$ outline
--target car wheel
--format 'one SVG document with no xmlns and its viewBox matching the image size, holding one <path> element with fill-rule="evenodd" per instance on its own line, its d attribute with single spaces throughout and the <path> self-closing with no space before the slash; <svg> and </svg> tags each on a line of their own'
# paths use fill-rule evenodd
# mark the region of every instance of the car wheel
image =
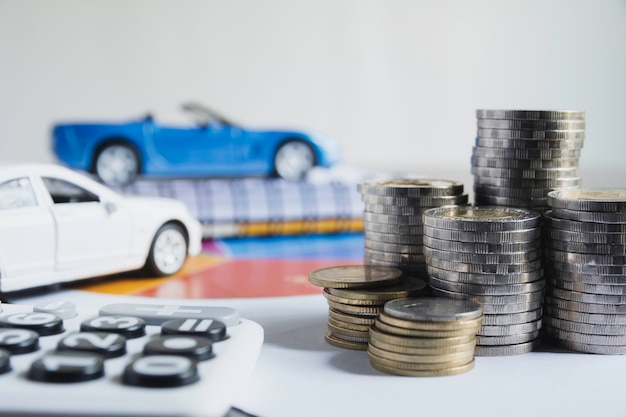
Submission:
<svg viewBox="0 0 626 417">
<path fill-rule="evenodd" d="M 293 140 L 285 143 L 280 146 L 275 155 L 274 162 L 274 166 L 276 175 L 287 180 L 295 180 L 302 179 L 306 174 L 316 163 L 314 150 L 307 143 L 297 140 Z"/>
<path fill-rule="evenodd" d="M 106 146 L 97 154 L 94 165 L 94 172 L 101 181 L 109 185 L 124 185 L 133 181 L 139 171 L 139 157 L 135 150 L 129 146 L 124 144 L 112 144 Z"/>
<path fill-rule="evenodd" d="M 151 246 L 146 263 L 145 270 L 148 274 L 159 276 L 171 275 L 179 271 L 182 267 L 186 259 L 188 251 L 188 243 L 186 235 L 182 227 L 175 224 L 166 224 L 160 228 L 156 234 Z"/>
</svg>

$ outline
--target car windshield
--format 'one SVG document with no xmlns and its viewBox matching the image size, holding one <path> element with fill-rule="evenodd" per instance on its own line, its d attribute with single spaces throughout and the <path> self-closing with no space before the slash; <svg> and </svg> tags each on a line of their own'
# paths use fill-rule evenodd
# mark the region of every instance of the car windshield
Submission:
<svg viewBox="0 0 626 417">
<path fill-rule="evenodd" d="M 235 123 L 214 112 L 214 111 L 203 105 L 196 103 L 185 103 L 182 105 L 182 109 L 187 112 L 190 113 L 198 125 L 203 126 L 216 125 L 229 126 L 235 126 Z"/>
</svg>

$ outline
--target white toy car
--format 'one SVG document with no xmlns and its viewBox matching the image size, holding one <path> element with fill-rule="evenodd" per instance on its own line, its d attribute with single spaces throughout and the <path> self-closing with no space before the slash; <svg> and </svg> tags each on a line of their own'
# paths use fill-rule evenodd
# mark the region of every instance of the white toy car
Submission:
<svg viewBox="0 0 626 417">
<path fill-rule="evenodd" d="M 124 197 L 84 175 L 53 164 L 0 164 L 0 292 L 9 292 L 144 268 L 148 273 L 160 276 L 173 274 L 180 270 L 189 254 L 200 253 L 202 235 L 200 223 L 191 216 L 184 204 L 175 200 L 156 198 Z"/>
</svg>

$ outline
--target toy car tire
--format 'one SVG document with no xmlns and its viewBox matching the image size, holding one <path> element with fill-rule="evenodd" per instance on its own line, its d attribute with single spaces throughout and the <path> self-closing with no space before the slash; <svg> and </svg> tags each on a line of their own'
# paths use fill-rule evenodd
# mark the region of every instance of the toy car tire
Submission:
<svg viewBox="0 0 626 417">
<path fill-rule="evenodd" d="M 297 180 L 302 179 L 311 168 L 315 166 L 316 160 L 314 150 L 305 142 L 298 140 L 290 140 L 281 145 L 276 152 L 274 159 L 274 168 L 276 176 L 289 180 Z"/>
<path fill-rule="evenodd" d="M 162 276 L 174 274 L 181 269 L 186 259 L 188 251 L 188 241 L 187 236 L 183 228 L 177 224 L 169 223 L 161 227 L 157 232 L 152 243 L 144 269 L 149 275 Z"/>
<path fill-rule="evenodd" d="M 139 157 L 136 151 L 129 145 L 118 143 L 114 143 L 105 146 L 99 151 L 94 159 L 93 170 L 97 177 L 106 184 L 111 185 L 124 185 L 132 182 L 138 173 L 140 164 Z"/>
</svg>

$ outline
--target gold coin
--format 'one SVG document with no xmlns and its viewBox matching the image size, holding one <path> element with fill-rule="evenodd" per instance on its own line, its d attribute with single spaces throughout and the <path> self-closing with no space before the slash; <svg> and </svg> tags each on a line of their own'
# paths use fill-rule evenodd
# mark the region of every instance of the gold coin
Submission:
<svg viewBox="0 0 626 417">
<path fill-rule="evenodd" d="M 329 316 L 328 323 L 340 328 L 347 330 L 364 332 L 368 332 L 371 325 L 361 324 L 356 324 L 339 320 Z"/>
<path fill-rule="evenodd" d="M 466 363 L 474 357 L 474 349 L 467 351 L 448 354 L 432 355 L 417 355 L 392 352 L 381 349 L 369 343 L 368 352 L 377 357 L 390 360 L 396 362 L 400 362 L 403 366 L 406 364 L 443 364 L 448 367 L 452 364 L 458 365 Z"/>
<path fill-rule="evenodd" d="M 348 340 L 336 335 L 328 329 L 325 334 L 325 338 L 326 342 L 334 346 L 354 350 L 367 351 L 367 341 L 363 342 Z"/>
<path fill-rule="evenodd" d="M 324 288 L 322 295 L 328 300 L 344 304 L 355 305 L 366 305 L 370 306 L 373 305 L 382 307 L 384 305 L 384 301 L 380 302 L 375 300 L 367 299 L 355 299 L 338 296 L 332 294 L 329 288 Z"/>
<path fill-rule="evenodd" d="M 379 315 L 379 320 L 383 321 L 387 324 L 408 329 L 435 331 L 471 331 L 480 329 L 483 319 L 482 315 L 474 319 L 467 320 L 445 321 L 439 321 L 431 322 L 407 320 L 398 318 L 391 316 L 383 311 Z"/>
<path fill-rule="evenodd" d="M 369 306 L 353 305 L 337 302 L 331 300 L 327 300 L 329 307 L 338 311 L 349 314 L 355 314 L 365 316 L 370 316 L 373 318 L 375 318 L 383 308 L 383 306 Z"/>
<path fill-rule="evenodd" d="M 472 335 L 475 336 L 479 329 L 479 327 L 472 329 L 450 330 L 446 331 L 432 330 L 408 329 L 391 325 L 381 320 L 380 314 L 375 321 L 375 325 L 378 330 L 388 333 L 403 336 L 407 336 L 429 338 L 441 338 Z"/>
<path fill-rule="evenodd" d="M 347 266 L 338 266 L 319 269 L 314 271 L 309 274 L 309 282 L 314 285 L 329 288 L 370 288 L 394 284 L 400 281 L 402 276 L 402 271 L 394 267 L 371 265 L 349 265 Z"/>
<path fill-rule="evenodd" d="M 463 352 L 468 352 L 470 351 L 475 352 L 476 341 L 475 339 L 469 342 L 456 344 L 455 345 L 434 347 L 410 347 L 398 345 L 381 341 L 378 338 L 372 337 L 373 332 L 370 332 L 370 337 L 369 341 L 370 345 L 377 347 L 377 348 L 396 353 L 427 356 L 432 355 L 444 355 Z"/>
<path fill-rule="evenodd" d="M 349 299 L 370 300 L 377 304 L 384 304 L 386 301 L 399 298 L 405 298 L 415 296 L 423 295 L 427 293 L 429 289 L 426 281 L 421 278 L 413 276 L 405 276 L 400 283 L 393 285 L 364 290 L 350 290 L 333 288 L 328 290 L 332 295 Z"/>
<path fill-rule="evenodd" d="M 375 320 L 376 315 L 368 315 L 366 316 L 346 313 L 330 308 L 329 311 L 329 317 L 349 323 L 371 326 Z"/>
<path fill-rule="evenodd" d="M 328 329 L 334 333 L 334 334 L 339 335 L 351 337 L 364 338 L 369 338 L 369 331 L 365 331 L 351 330 L 342 328 L 330 323 L 327 323 Z"/>
<path fill-rule="evenodd" d="M 376 355 L 370 351 L 368 345 L 368 350 L 367 352 L 370 363 L 375 363 L 383 366 L 414 371 L 439 371 L 462 366 L 474 360 L 473 356 L 468 358 L 462 359 L 457 361 L 453 361 L 436 363 L 419 363 L 401 362 Z"/>
<path fill-rule="evenodd" d="M 396 345 L 403 347 L 418 348 L 439 348 L 448 347 L 471 342 L 476 343 L 476 334 L 471 334 L 451 337 L 431 338 L 420 338 L 391 334 L 382 331 L 375 325 L 370 328 L 369 339 Z"/>
<path fill-rule="evenodd" d="M 390 366 L 374 361 L 370 360 L 370 363 L 373 368 L 385 373 L 402 376 L 427 377 L 448 376 L 461 374 L 469 371 L 476 365 L 474 360 L 466 364 L 451 368 L 436 370 L 412 370 Z"/>
</svg>

